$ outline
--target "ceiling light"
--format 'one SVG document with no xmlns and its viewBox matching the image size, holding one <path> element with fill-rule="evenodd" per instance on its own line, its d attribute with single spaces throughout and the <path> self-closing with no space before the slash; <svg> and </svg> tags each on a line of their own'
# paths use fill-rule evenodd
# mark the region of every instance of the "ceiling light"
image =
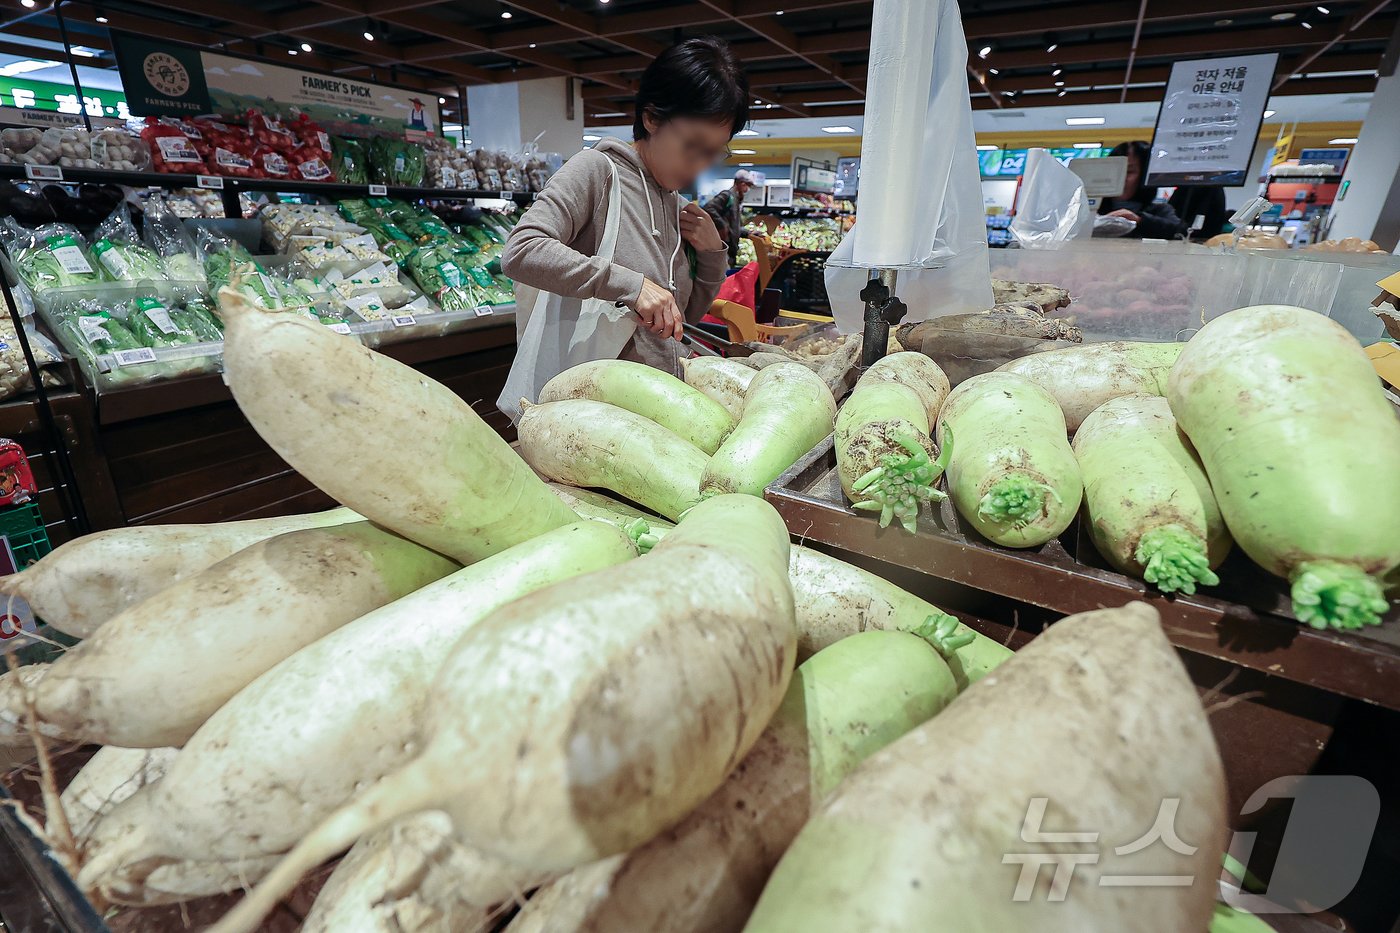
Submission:
<svg viewBox="0 0 1400 933">
<path fill-rule="evenodd" d="M 599 0 L 600 4 L 606 5 L 606 4 L 610 2 L 610 0 Z"/>
<path fill-rule="evenodd" d="M 734 135 L 739 136 L 758 136 L 761 134 L 757 131 L 749 128 L 745 128 Z"/>
<path fill-rule="evenodd" d="M 755 155 L 757 150 L 748 149 L 732 149 L 730 154 L 737 155 Z"/>
<path fill-rule="evenodd" d="M 1061 89 L 1056 96 L 1058 97 L 1062 97 L 1066 95 L 1067 91 L 1063 89 Z"/>
<path fill-rule="evenodd" d="M 1319 5 L 1316 8 L 1318 12 L 1324 15 L 1329 15 L 1330 11 L 1328 7 Z"/>
<path fill-rule="evenodd" d="M 1062 80 L 1054 82 L 1055 87 L 1062 87 L 1066 84 L 1065 83 L 1063 80 Z"/>
<path fill-rule="evenodd" d="M 785 11 L 781 10 L 777 11 L 776 11 L 775 15 L 780 16 L 784 15 Z"/>
<path fill-rule="evenodd" d="M 446 102 L 446 98 L 444 97 L 439 97 L 439 103 L 441 104 L 445 104 Z"/>
<path fill-rule="evenodd" d="M 309 53 L 313 50 L 311 44 L 303 42 L 300 47 L 301 51 Z"/>
<path fill-rule="evenodd" d="M 1000 75 L 999 69 L 994 68 L 990 68 L 989 73 L 993 75 Z"/>
<path fill-rule="evenodd" d="M 981 144 L 976 147 L 978 151 L 995 151 L 999 149 L 999 147 L 995 145 L 985 144 Z"/>
<path fill-rule="evenodd" d="M 1286 11 L 1273 14 L 1270 19 L 1274 21 L 1286 21 L 1295 18 L 1297 14 L 1293 12 Z"/>
<path fill-rule="evenodd" d="M 1232 25 L 1235 20 L 1227 18 L 1225 19 L 1219 19 L 1214 22 L 1214 26 L 1221 27 Z"/>
<path fill-rule="evenodd" d="M 1066 118 L 1066 124 L 1071 126 L 1102 125 L 1105 123 L 1105 118 L 1101 117 L 1079 117 L 1075 118 Z"/>
<path fill-rule="evenodd" d="M 602 136 L 591 134 L 585 134 L 582 138 L 586 141 L 595 142 L 601 140 Z"/>
<path fill-rule="evenodd" d="M 514 15 L 508 10 L 503 10 L 500 15 L 502 19 L 511 19 Z"/>
<path fill-rule="evenodd" d="M 530 43 L 529 46 L 530 49 L 534 49 L 537 48 L 537 43 Z"/>
<path fill-rule="evenodd" d="M 1078 142 L 1072 144 L 1073 148 L 1080 149 L 1095 149 L 1102 148 L 1102 142 Z"/>
<path fill-rule="evenodd" d="M 1266 110 L 1264 113 L 1264 118 L 1268 118 L 1272 117 L 1276 114 L 1276 110 Z"/>
<path fill-rule="evenodd" d="M 991 54 L 993 50 L 992 46 L 988 45 L 981 48 L 978 53 L 979 58 L 986 59 Z"/>
<path fill-rule="evenodd" d="M 370 31 L 365 31 L 362 36 L 368 41 L 374 41 L 375 37 Z"/>
<path fill-rule="evenodd" d="M 1052 72 L 1052 77 L 1058 77 L 1062 72 L 1062 68 L 1056 67 Z"/>
<path fill-rule="evenodd" d="M 11 77 L 29 72 L 46 69 L 52 67 L 57 67 L 57 63 L 45 61 L 29 60 L 23 60 L 0 67 L 0 76 Z"/>
<path fill-rule="evenodd" d="M 1304 21 L 1299 24 L 1304 28 L 1307 29 L 1311 29 L 1314 27 L 1308 22 Z"/>
<path fill-rule="evenodd" d="M 750 167 L 756 164 L 752 162 L 742 162 L 738 164 L 742 167 Z"/>
<path fill-rule="evenodd" d="M 21 0 L 21 5 L 28 9 L 33 9 L 36 5 L 36 0 Z"/>
<path fill-rule="evenodd" d="M 1058 42 L 1052 42 L 1047 46 L 1046 51 L 1048 53 L 1053 53 L 1058 47 Z"/>
<path fill-rule="evenodd" d="M 846 125 L 836 125 L 834 126 L 826 126 L 822 127 L 822 131 L 829 134 L 848 134 L 857 132 L 854 128 Z"/>
<path fill-rule="evenodd" d="M 101 56 L 101 51 L 83 46 L 76 46 L 71 48 L 71 53 L 80 57 L 93 58 Z"/>
<path fill-rule="evenodd" d="M 298 50 L 294 49 L 289 49 L 288 54 L 292 56 L 296 56 L 298 54 Z"/>
<path fill-rule="evenodd" d="M 628 116 L 625 112 L 607 112 L 603 113 L 599 113 L 595 114 L 596 117 L 605 118 L 611 118 Z"/>
<path fill-rule="evenodd" d="M 1352 137 L 1343 137 L 1329 140 L 1329 145 L 1353 145 L 1357 143 L 1359 139 Z"/>
<path fill-rule="evenodd" d="M 96 22 L 102 24 L 107 24 L 109 21 L 107 17 L 99 15 L 95 19 Z"/>
</svg>

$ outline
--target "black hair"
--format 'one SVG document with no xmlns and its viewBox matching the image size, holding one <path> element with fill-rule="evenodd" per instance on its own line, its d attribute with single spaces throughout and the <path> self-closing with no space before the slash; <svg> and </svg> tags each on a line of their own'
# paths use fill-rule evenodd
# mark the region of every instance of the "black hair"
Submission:
<svg viewBox="0 0 1400 933">
<path fill-rule="evenodd" d="M 749 120 L 749 83 L 736 55 L 726 42 L 713 36 L 685 40 L 663 51 L 647 68 L 642 75 L 635 104 L 634 139 L 641 140 L 649 137 L 643 118 L 648 113 L 657 123 L 680 117 L 695 117 L 729 121 L 731 138 L 741 130 Z"/>
<path fill-rule="evenodd" d="M 1151 204 L 1156 200 L 1159 190 L 1155 187 L 1147 187 L 1145 183 L 1151 155 L 1151 146 L 1147 141 L 1137 140 L 1117 144 L 1110 152 L 1110 156 L 1126 156 L 1137 163 L 1139 170 L 1139 182 L 1136 191 L 1127 193 L 1120 198 L 1106 198 L 1102 200 L 1099 210 L 1100 214 L 1107 213 L 1115 208 L 1111 205 L 1125 201 L 1135 202 L 1144 206 Z"/>
</svg>

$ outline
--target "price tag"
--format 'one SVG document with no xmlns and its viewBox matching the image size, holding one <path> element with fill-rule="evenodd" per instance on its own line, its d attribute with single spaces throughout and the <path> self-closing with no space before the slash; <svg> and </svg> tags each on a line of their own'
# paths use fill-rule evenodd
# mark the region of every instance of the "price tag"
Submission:
<svg viewBox="0 0 1400 933">
<path fill-rule="evenodd" d="M 514 192 L 506 190 L 499 191 L 499 198 L 503 200 L 510 200 L 513 198 Z"/>
<path fill-rule="evenodd" d="M 392 317 L 392 322 L 395 327 L 404 327 L 416 325 L 416 319 L 412 314 L 406 315 L 397 315 Z"/>
<path fill-rule="evenodd" d="M 113 355 L 117 366 L 124 366 L 156 362 L 156 356 L 152 348 L 138 348 L 137 349 L 121 350 L 115 351 Z"/>
<path fill-rule="evenodd" d="M 224 186 L 223 178 L 219 176 L 197 175 L 197 188 L 212 190 L 222 190 Z"/>
<path fill-rule="evenodd" d="M 56 165 L 25 164 L 25 176 L 30 180 L 55 181 L 63 181 L 63 169 Z"/>
<path fill-rule="evenodd" d="M 488 305 L 479 305 L 474 309 L 477 317 L 493 315 L 493 308 Z"/>
<path fill-rule="evenodd" d="M 380 184 L 378 185 L 372 184 L 368 186 L 368 192 L 370 196 L 387 196 L 387 186 Z"/>
<path fill-rule="evenodd" d="M 330 329 L 336 333 L 344 335 L 349 335 L 352 333 L 349 324 L 344 322 L 340 322 L 325 325 Z"/>
</svg>

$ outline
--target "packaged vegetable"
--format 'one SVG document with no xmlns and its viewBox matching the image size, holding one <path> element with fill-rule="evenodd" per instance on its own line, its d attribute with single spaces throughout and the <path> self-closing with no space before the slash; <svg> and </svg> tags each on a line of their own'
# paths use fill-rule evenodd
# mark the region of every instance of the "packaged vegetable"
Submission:
<svg viewBox="0 0 1400 933">
<path fill-rule="evenodd" d="M 366 149 L 359 140 L 341 137 L 331 137 L 331 171 L 342 184 L 367 184 L 369 180 L 369 165 Z"/>
<path fill-rule="evenodd" d="M 256 110 L 248 110 L 247 115 L 248 134 L 258 146 L 287 154 L 296 148 L 300 141 L 296 135 L 283 123 Z"/>
<path fill-rule="evenodd" d="M 195 298 L 186 303 L 185 307 L 177 312 L 178 318 L 186 328 L 198 336 L 201 341 L 221 341 L 223 336 L 222 325 L 211 303 L 205 298 Z"/>
<path fill-rule="evenodd" d="M 199 248 L 204 257 L 204 266 L 210 293 L 216 293 L 223 285 L 231 285 L 244 294 L 255 304 L 266 310 L 281 310 L 284 306 L 280 291 L 274 281 L 241 244 L 208 228 L 199 228 L 196 234 Z"/>
<path fill-rule="evenodd" d="M 196 283 L 202 291 L 205 287 L 205 274 L 203 266 L 196 254 L 195 244 L 188 230 L 170 202 L 164 195 L 152 197 L 147 203 L 144 225 L 144 241 L 162 259 L 168 277 L 171 281 Z"/>
<path fill-rule="evenodd" d="M 140 136 L 150 146 L 151 166 L 155 171 L 165 173 L 199 173 L 204 167 L 204 159 L 191 138 L 183 129 L 154 117 L 148 117 Z"/>
<path fill-rule="evenodd" d="M 180 320 L 164 302 L 155 298 L 136 298 L 126 309 L 125 323 L 129 331 L 146 346 L 153 348 L 180 346 L 200 342 L 200 337 Z"/>
<path fill-rule="evenodd" d="M 92 134 L 90 146 L 91 157 L 101 168 L 120 171 L 147 171 L 151 165 L 151 151 L 149 145 L 143 140 L 122 129 L 108 128 Z"/>
<path fill-rule="evenodd" d="M 376 182 L 388 185 L 412 187 L 421 186 L 424 180 L 424 152 L 421 146 L 403 140 L 380 136 L 373 138 L 369 145 L 369 159 L 372 177 Z"/>
<path fill-rule="evenodd" d="M 129 208 L 124 201 L 95 231 L 92 254 L 107 277 L 114 281 L 164 281 L 167 277 L 160 257 L 150 248 L 142 244 L 131 219 Z"/>
<path fill-rule="evenodd" d="M 34 295 L 41 300 L 48 289 L 78 285 L 92 285 L 102 280 L 84 240 L 74 227 L 66 224 L 47 224 L 31 232 L 25 230 L 14 223 L 13 218 L 5 218 L 7 247 L 10 251 L 18 275 Z"/>
</svg>

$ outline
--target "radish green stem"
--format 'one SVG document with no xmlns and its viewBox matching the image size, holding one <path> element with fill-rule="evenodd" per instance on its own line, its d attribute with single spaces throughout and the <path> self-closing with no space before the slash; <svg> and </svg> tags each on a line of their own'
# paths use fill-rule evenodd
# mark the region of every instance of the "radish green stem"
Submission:
<svg viewBox="0 0 1400 933">
<path fill-rule="evenodd" d="M 660 542 L 661 538 L 652 532 L 649 522 L 645 519 L 640 517 L 631 521 L 625 526 L 624 530 L 637 548 L 639 554 L 646 554 Z"/>
<path fill-rule="evenodd" d="M 925 621 L 909 631 L 913 634 L 925 639 L 946 659 L 953 658 L 957 650 L 970 644 L 978 637 L 971 629 L 962 629 L 957 619 L 950 615 L 943 613 L 936 615 L 929 615 Z"/>
<path fill-rule="evenodd" d="M 995 482 L 981 498 L 977 514 L 986 521 L 1009 523 L 1025 523 L 1044 510 L 1047 493 L 1058 502 L 1062 500 L 1053 487 L 1042 482 L 1037 482 L 1023 475 L 1009 475 Z"/>
<path fill-rule="evenodd" d="M 1142 535 L 1135 552 L 1135 558 L 1144 568 L 1144 579 L 1165 593 L 1178 592 L 1193 594 L 1198 584 L 1212 586 L 1219 584 L 1219 578 L 1210 568 L 1205 541 L 1179 524 L 1169 524 L 1155 528 Z"/>
<path fill-rule="evenodd" d="M 1378 625 L 1389 606 L 1380 582 L 1355 566 L 1327 560 L 1302 562 L 1293 572 L 1291 593 L 1295 612 L 1300 620 L 1314 628 L 1359 629 L 1367 625 Z"/>
<path fill-rule="evenodd" d="M 867 498 L 854 504 L 854 508 L 869 511 L 880 511 L 880 527 L 887 527 L 895 516 L 909 533 L 915 533 L 918 513 L 923 502 L 937 502 L 947 497 L 933 487 L 945 469 L 952 450 L 952 432 L 945 432 L 944 446 L 937 460 L 930 459 L 928 452 L 908 433 L 897 434 L 893 439 L 906 453 L 889 453 L 882 456 L 881 465 L 869 471 L 854 482 L 853 489 Z"/>
</svg>

